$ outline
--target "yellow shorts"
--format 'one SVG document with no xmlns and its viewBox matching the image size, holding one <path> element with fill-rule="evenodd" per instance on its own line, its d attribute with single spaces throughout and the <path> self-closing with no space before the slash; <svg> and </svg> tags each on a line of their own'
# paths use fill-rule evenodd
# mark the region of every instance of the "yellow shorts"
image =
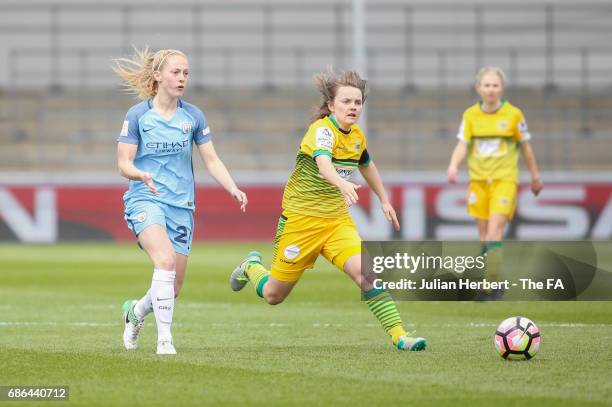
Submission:
<svg viewBox="0 0 612 407">
<path fill-rule="evenodd" d="M 513 217 L 516 206 L 517 190 L 517 183 L 508 181 L 471 181 L 469 187 L 467 199 L 467 208 L 470 215 L 478 219 L 489 219 L 490 214 L 499 214 L 506 215 L 510 221 Z"/>
<path fill-rule="evenodd" d="M 324 218 L 298 214 L 285 211 L 280 217 L 274 242 L 273 258 L 270 272 L 277 280 L 290 282 L 297 281 L 305 270 L 313 267 L 318 255 L 322 254 L 326 259 L 342 270 L 346 260 L 353 255 L 361 253 L 361 239 L 352 218 L 348 215 L 338 218 Z"/>
</svg>

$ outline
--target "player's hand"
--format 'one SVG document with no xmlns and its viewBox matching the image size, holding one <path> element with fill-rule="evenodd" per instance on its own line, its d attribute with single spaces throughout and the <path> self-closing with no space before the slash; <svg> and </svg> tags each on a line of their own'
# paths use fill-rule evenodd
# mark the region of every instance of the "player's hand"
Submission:
<svg viewBox="0 0 612 407">
<path fill-rule="evenodd" d="M 237 189 L 230 191 L 231 195 L 240 205 L 240 209 L 243 213 L 244 212 L 246 211 L 246 207 L 248 203 L 247 195 L 242 191 L 236 188 Z"/>
<path fill-rule="evenodd" d="M 147 186 L 150 192 L 156 196 L 159 196 L 159 193 L 156 188 L 152 177 L 150 173 L 146 172 L 144 172 L 141 179 Z"/>
<path fill-rule="evenodd" d="M 543 188 L 543 184 L 540 178 L 538 176 L 537 178 L 533 178 L 531 184 L 531 189 L 534 195 L 537 196 Z"/>
<path fill-rule="evenodd" d="M 449 167 L 447 171 L 447 175 L 448 181 L 450 184 L 455 184 L 457 180 L 458 169 L 454 167 Z"/>
<path fill-rule="evenodd" d="M 358 196 L 356 191 L 360 188 L 360 185 L 354 184 L 348 181 L 344 181 L 340 184 L 339 188 L 343 196 L 348 207 L 350 207 L 358 201 Z"/>
<path fill-rule="evenodd" d="M 387 220 L 392 223 L 396 231 L 400 231 L 400 225 L 395 211 L 391 204 L 387 202 L 383 203 L 382 204 L 382 210 Z"/>
</svg>

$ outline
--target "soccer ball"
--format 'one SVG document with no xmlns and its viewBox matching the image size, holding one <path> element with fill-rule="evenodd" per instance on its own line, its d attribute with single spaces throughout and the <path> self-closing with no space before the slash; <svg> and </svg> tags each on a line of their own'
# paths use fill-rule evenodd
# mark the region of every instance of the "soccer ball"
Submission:
<svg viewBox="0 0 612 407">
<path fill-rule="evenodd" d="M 508 318 L 501 322 L 496 331 L 494 337 L 495 347 L 500 355 L 505 359 L 510 360 L 528 360 L 535 356 L 539 350 L 541 342 L 541 337 L 539 329 L 532 321 L 527 318 L 518 316 Z"/>
</svg>

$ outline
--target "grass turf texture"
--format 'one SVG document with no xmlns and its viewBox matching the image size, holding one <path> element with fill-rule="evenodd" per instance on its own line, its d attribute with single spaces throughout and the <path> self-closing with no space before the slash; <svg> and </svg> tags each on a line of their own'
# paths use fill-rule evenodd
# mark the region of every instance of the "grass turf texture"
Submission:
<svg viewBox="0 0 612 407">
<path fill-rule="evenodd" d="M 153 316 L 149 315 L 136 352 L 123 350 L 120 306 L 125 299 L 141 296 L 149 286 L 151 272 L 147 256 L 133 245 L 85 244 L 48 246 L 0 245 L 0 385 L 70 385 L 70 401 L 60 405 L 114 406 L 261 405 L 381 405 L 399 403 L 421 406 L 493 405 L 497 406 L 612 405 L 612 308 L 610 302 L 500 302 L 496 303 L 426 302 L 403 302 L 398 305 L 406 326 L 429 340 L 428 351 L 420 353 L 397 352 L 361 299 L 358 290 L 349 279 L 320 258 L 316 270 L 307 272 L 286 302 L 274 307 L 263 304 L 250 287 L 237 294 L 229 291 L 228 274 L 250 248 L 263 251 L 264 263 L 269 263 L 271 244 L 205 244 L 193 248 L 183 292 L 176 305 L 174 335 L 178 355 L 172 358 L 155 356 L 156 329 Z M 506 362 L 495 352 L 492 336 L 498 322 L 512 315 L 525 315 L 539 324 L 543 338 L 541 351 L 531 362 Z M 21 402 L 19 406 L 42 404 Z"/>
</svg>

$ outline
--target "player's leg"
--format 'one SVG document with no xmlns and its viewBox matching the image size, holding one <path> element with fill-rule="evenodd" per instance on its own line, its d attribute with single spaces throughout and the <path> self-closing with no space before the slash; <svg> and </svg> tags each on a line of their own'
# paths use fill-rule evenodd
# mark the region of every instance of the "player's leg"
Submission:
<svg viewBox="0 0 612 407">
<path fill-rule="evenodd" d="M 416 338 L 407 334 L 403 327 L 401 318 L 395 304 L 388 291 L 374 288 L 372 282 L 375 278 L 371 270 L 362 269 L 361 246 L 361 241 L 353 220 L 348 216 L 338 220 L 322 250 L 323 256 L 348 275 L 362 291 L 364 298 L 369 309 L 381 324 L 386 333 L 390 335 L 394 346 L 401 350 L 425 350 L 427 341 L 423 338 Z"/>
<path fill-rule="evenodd" d="M 188 262 L 188 258 L 192 244 L 194 228 L 194 215 L 193 211 L 187 209 L 165 206 L 166 219 L 168 235 L 174 249 L 176 256 L 175 268 L 176 272 L 174 283 L 174 291 L 175 299 L 180 294 L 184 281 Z"/>
<path fill-rule="evenodd" d="M 174 294 L 176 299 L 178 297 L 182 289 L 186 272 L 188 260 L 188 256 L 176 252 L 176 274 L 174 282 Z"/>
<path fill-rule="evenodd" d="M 126 205 L 125 218 L 129 227 L 138 237 L 140 247 L 146 250 L 154 265 L 154 270 L 174 269 L 175 256 L 163 225 L 165 225 L 165 217 L 163 211 L 157 203 L 148 201 L 139 201 Z M 151 287 L 140 300 L 128 300 L 123 305 L 125 324 L 123 339 L 126 349 L 136 349 L 139 333 L 144 323 L 144 316 L 153 311 L 152 292 Z"/>
<path fill-rule="evenodd" d="M 240 265 L 233 271 L 230 280 L 230 285 L 234 291 L 238 291 L 242 289 L 247 282 L 251 282 L 257 295 L 262 298 L 270 305 L 276 305 L 281 303 L 290 293 L 302 274 L 304 270 L 286 275 L 281 272 L 275 271 L 273 272 L 265 268 L 261 262 L 261 258 L 258 252 L 250 252 Z"/>
<path fill-rule="evenodd" d="M 489 220 L 487 219 L 476 219 L 477 227 L 478 229 L 479 239 L 481 243 L 481 250 L 480 255 L 483 255 L 487 250 L 487 233 Z"/>
<path fill-rule="evenodd" d="M 283 281 L 279 280 L 272 275 L 270 275 L 268 281 L 263 287 L 262 294 L 264 299 L 268 304 L 272 305 L 276 305 L 281 303 L 289 295 L 293 288 L 297 283 L 297 281 Z"/>
<path fill-rule="evenodd" d="M 469 215 L 475 218 L 477 225 L 479 237 L 481 244 L 481 256 L 486 252 L 487 232 L 489 213 L 489 204 L 488 187 L 485 181 L 471 181 L 469 186 L 468 193 L 466 200 L 467 204 L 467 210 Z"/>
<path fill-rule="evenodd" d="M 502 275 L 503 257 L 503 247 L 502 243 L 503 237 L 507 223 L 512 219 L 516 205 L 516 184 L 512 182 L 507 182 L 499 181 L 491 185 L 490 200 L 490 215 L 488 220 L 486 240 L 487 244 L 486 278 L 493 281 L 497 281 L 501 279 Z M 491 299 L 498 299 L 503 295 L 503 291 L 498 290 L 492 293 Z"/>
<path fill-rule="evenodd" d="M 141 232 L 139 236 L 139 242 L 153 262 L 154 268 L 151 286 L 149 293 L 151 304 L 156 321 L 158 334 L 158 354 L 172 354 L 176 353 L 172 344 L 171 326 L 173 317 L 175 296 L 174 287 L 176 272 L 176 252 L 168 236 L 164 227 L 156 224 L 148 227 Z"/>
<path fill-rule="evenodd" d="M 175 306 L 175 301 L 182 288 L 186 272 L 188 257 L 192 245 L 194 222 L 193 211 L 187 209 L 174 207 L 166 205 L 162 205 L 166 221 L 167 240 L 170 242 L 174 257 L 174 264 L 172 276 L 172 281 L 168 280 L 165 281 L 163 296 L 151 296 L 158 325 L 158 337 L 157 354 L 176 354 L 170 330 Z M 160 328 L 164 329 L 162 332 Z"/>
<path fill-rule="evenodd" d="M 489 242 L 502 241 L 503 239 L 504 231 L 508 221 L 508 216 L 504 214 L 492 213 L 487 221 L 487 226 L 486 241 Z"/>
<path fill-rule="evenodd" d="M 264 299 L 268 304 L 273 305 L 279 304 L 288 296 L 306 268 L 312 267 L 319 253 L 322 242 L 319 235 L 322 226 L 317 224 L 317 220 L 310 217 L 294 214 L 289 215 L 283 214 L 279 220 L 274 245 L 272 264 L 270 271 L 263 266 L 261 256 L 258 252 L 250 252 L 240 265 L 233 271 L 230 277 L 230 283 L 232 290 L 237 291 L 241 290 L 247 282 L 251 282 L 258 296 Z"/>
<path fill-rule="evenodd" d="M 487 276 L 493 279 L 498 279 L 501 277 L 502 253 L 502 243 L 503 237 L 507 223 L 512 219 L 516 205 L 516 184 L 513 182 L 497 181 L 490 187 L 490 214 L 487 227 L 487 234 L 486 238 L 487 244 Z"/>
<path fill-rule="evenodd" d="M 489 219 L 487 230 L 487 243 L 486 278 L 493 281 L 499 280 L 501 276 L 501 270 L 503 259 L 502 243 L 503 235 L 508 219 L 506 214 L 492 213 Z"/>
</svg>

